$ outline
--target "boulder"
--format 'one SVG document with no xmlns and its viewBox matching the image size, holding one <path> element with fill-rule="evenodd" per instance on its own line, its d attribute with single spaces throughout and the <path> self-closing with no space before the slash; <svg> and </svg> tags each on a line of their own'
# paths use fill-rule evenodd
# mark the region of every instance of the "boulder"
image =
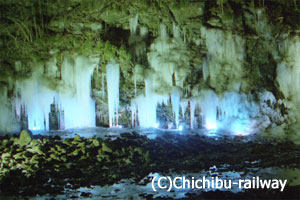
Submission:
<svg viewBox="0 0 300 200">
<path fill-rule="evenodd" d="M 100 142 L 99 141 L 97 138 L 92 138 L 91 141 L 92 141 L 92 145 L 95 147 L 99 147 L 100 146 Z"/>
<path fill-rule="evenodd" d="M 76 143 L 82 141 L 81 137 L 80 136 L 76 134 L 73 140 L 73 143 Z"/>
<path fill-rule="evenodd" d="M 20 134 L 18 139 L 14 142 L 17 144 L 21 146 L 24 146 L 28 144 L 32 141 L 32 133 L 28 130 L 22 130 Z"/>
<path fill-rule="evenodd" d="M 112 153 L 112 149 L 105 143 L 103 141 L 102 146 L 102 151 Z"/>
</svg>

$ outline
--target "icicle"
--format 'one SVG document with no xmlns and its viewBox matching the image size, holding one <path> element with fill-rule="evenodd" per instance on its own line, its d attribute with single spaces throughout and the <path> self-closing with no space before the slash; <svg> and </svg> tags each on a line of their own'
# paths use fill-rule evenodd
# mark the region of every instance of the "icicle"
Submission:
<svg viewBox="0 0 300 200">
<path fill-rule="evenodd" d="M 174 90 L 171 95 L 172 106 L 172 110 L 175 117 L 175 121 L 176 127 L 177 129 L 179 125 L 179 117 L 180 101 L 180 91 L 176 90 Z"/>
<path fill-rule="evenodd" d="M 182 113 L 182 118 L 185 119 L 185 114 L 188 104 L 188 102 L 186 101 L 181 101 L 180 104 L 181 109 Z"/>
<path fill-rule="evenodd" d="M 200 106 L 203 116 L 204 114 L 204 119 L 205 127 L 208 129 L 216 129 L 217 127 L 217 111 L 218 101 L 218 97 L 213 91 L 209 90 L 203 90 L 202 93 L 200 100 Z"/>
<path fill-rule="evenodd" d="M 180 38 L 180 28 L 177 26 L 176 25 L 173 21 L 173 34 L 174 38 Z"/>
<path fill-rule="evenodd" d="M 183 30 L 184 39 L 184 43 L 186 43 L 186 27 L 184 27 Z"/>
<path fill-rule="evenodd" d="M 135 127 L 135 122 L 137 121 L 136 116 L 136 114 L 137 110 L 136 105 L 133 99 L 131 102 L 131 108 L 130 106 L 131 112 L 131 117 L 132 123 L 132 127 Z"/>
<path fill-rule="evenodd" d="M 206 81 L 209 75 L 208 62 L 207 64 L 206 58 L 203 63 L 202 69 L 204 81 Z"/>
<path fill-rule="evenodd" d="M 137 93 L 136 84 L 136 76 L 134 74 L 134 87 L 135 97 Z"/>
<path fill-rule="evenodd" d="M 102 77 L 100 78 L 102 78 L 101 83 L 101 89 L 102 97 L 104 100 L 105 94 L 105 82 L 104 81 L 105 75 L 106 74 L 102 73 Z"/>
<path fill-rule="evenodd" d="M 154 127 L 156 123 L 156 113 L 157 101 L 152 91 L 152 80 L 148 78 L 146 78 L 145 83 L 145 97 L 144 95 L 140 95 L 137 99 L 138 109 L 138 116 L 141 128 L 142 127 Z"/>
<path fill-rule="evenodd" d="M 138 14 L 136 14 L 135 17 L 130 18 L 129 21 L 130 30 L 131 34 L 136 34 L 137 27 L 138 23 Z"/>
<path fill-rule="evenodd" d="M 168 99 L 168 95 L 159 95 L 154 92 L 152 87 L 152 82 L 151 78 L 146 78 L 145 83 L 145 94 L 142 94 L 138 96 L 133 100 L 135 105 L 131 104 L 132 108 L 132 110 L 136 109 L 138 114 L 134 118 L 137 122 L 137 118 L 138 118 L 139 124 L 141 127 L 147 128 L 152 127 L 156 127 L 157 123 L 156 118 L 156 111 L 157 105 L 163 103 L 167 104 Z"/>
<path fill-rule="evenodd" d="M 166 40 L 168 37 L 166 26 L 164 24 L 160 24 L 160 38 L 161 36 L 162 40 Z"/>
<path fill-rule="evenodd" d="M 196 105 L 197 103 L 195 99 L 191 99 L 190 102 L 190 128 L 192 129 L 194 128 L 195 120 L 195 113 Z"/>
<path fill-rule="evenodd" d="M 144 26 L 140 28 L 140 35 L 143 37 L 141 38 L 146 38 L 146 37 L 148 34 L 148 28 Z"/>
<path fill-rule="evenodd" d="M 106 67 L 106 71 L 107 89 L 108 99 L 109 117 L 109 121 L 110 127 L 111 127 L 118 124 L 118 117 L 119 97 L 119 85 L 120 73 L 119 64 L 113 63 L 115 62 L 110 62 Z"/>
</svg>

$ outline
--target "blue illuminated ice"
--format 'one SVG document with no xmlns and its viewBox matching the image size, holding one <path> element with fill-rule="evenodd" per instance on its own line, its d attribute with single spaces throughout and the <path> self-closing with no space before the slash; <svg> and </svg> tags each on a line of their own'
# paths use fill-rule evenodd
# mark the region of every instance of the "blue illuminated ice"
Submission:
<svg viewBox="0 0 300 200">
<path fill-rule="evenodd" d="M 21 105 L 25 107 L 28 118 L 28 125 L 30 130 L 43 130 L 49 128 L 49 120 L 50 104 L 53 103 L 53 99 L 55 99 L 60 108 L 64 110 L 65 128 L 95 127 L 95 103 L 91 96 L 91 77 L 95 68 L 99 62 L 99 58 L 95 57 L 84 57 L 82 56 L 65 54 L 61 69 L 60 80 L 53 81 L 53 73 L 59 73 L 57 67 L 55 58 L 51 60 L 46 64 L 47 70 L 39 63 L 31 63 L 32 67 L 35 69 L 30 77 L 26 79 L 21 79 L 17 81 L 16 86 L 16 101 L 15 105 L 18 113 L 20 113 Z"/>
</svg>

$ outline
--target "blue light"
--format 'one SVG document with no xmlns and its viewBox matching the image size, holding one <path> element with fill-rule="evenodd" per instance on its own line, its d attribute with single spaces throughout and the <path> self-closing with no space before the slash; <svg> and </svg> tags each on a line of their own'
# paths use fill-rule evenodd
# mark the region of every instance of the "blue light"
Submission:
<svg viewBox="0 0 300 200">
<path fill-rule="evenodd" d="M 217 129 L 217 124 L 216 123 L 208 122 L 207 122 L 205 126 L 206 128 L 206 129 L 210 130 L 214 130 Z"/>
<path fill-rule="evenodd" d="M 181 131 L 183 130 L 183 126 L 181 126 L 183 125 L 179 126 L 178 130 Z"/>
<path fill-rule="evenodd" d="M 154 128 L 159 128 L 159 123 L 156 123 L 154 126 Z"/>
</svg>

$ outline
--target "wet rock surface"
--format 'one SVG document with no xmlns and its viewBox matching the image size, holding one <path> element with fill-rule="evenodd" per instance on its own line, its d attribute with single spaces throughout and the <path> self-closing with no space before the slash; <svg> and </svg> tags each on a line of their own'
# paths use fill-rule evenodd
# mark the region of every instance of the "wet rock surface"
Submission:
<svg viewBox="0 0 300 200">
<path fill-rule="evenodd" d="M 300 146 L 289 142 L 276 143 L 259 140 L 247 140 L 243 137 L 230 137 L 215 138 L 195 134 L 185 135 L 170 133 L 163 134 L 155 139 L 150 139 L 133 131 L 132 133 L 122 133 L 119 137 L 105 139 L 97 138 L 84 138 L 77 135 L 73 138 L 62 139 L 58 136 L 50 137 L 34 136 L 27 145 L 18 145 L 19 137 L 2 137 L 0 147 L 1 154 L 0 179 L 0 187 L 2 195 L 23 197 L 48 194 L 53 195 L 64 194 L 68 190 L 75 190 L 82 187 L 113 185 L 123 179 L 133 179 L 133 184 L 145 185 L 152 180 L 146 178 L 149 173 L 159 173 L 164 174 L 175 173 L 179 174 L 196 173 L 203 171 L 212 171 L 212 167 L 218 169 L 218 173 L 229 171 L 240 171 L 245 176 L 254 170 L 258 171 L 263 168 L 276 167 L 296 169 L 300 167 Z M 194 199 L 200 197 L 204 199 L 262 199 L 267 197 L 274 199 L 299 199 L 299 183 L 298 186 L 289 186 L 282 192 L 275 190 L 249 190 L 245 192 L 236 194 L 229 192 L 214 191 L 204 192 L 200 194 L 187 193 L 186 198 Z M 93 195 L 88 192 L 82 192 L 77 195 L 81 198 L 89 198 Z M 155 198 L 150 194 L 140 194 L 140 198 L 151 199 Z"/>
</svg>

